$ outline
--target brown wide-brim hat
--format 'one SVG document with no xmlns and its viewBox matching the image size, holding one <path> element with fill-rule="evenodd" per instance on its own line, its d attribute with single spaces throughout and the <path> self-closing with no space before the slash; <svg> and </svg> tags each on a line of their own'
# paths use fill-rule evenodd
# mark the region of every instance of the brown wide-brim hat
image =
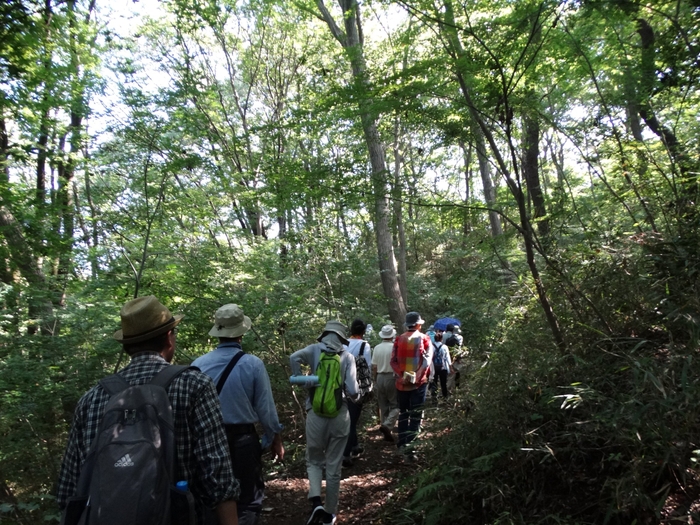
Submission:
<svg viewBox="0 0 700 525">
<path fill-rule="evenodd" d="M 131 344 L 146 341 L 169 331 L 179 324 L 184 315 L 180 314 L 173 316 L 169 309 L 159 302 L 155 296 L 151 295 L 132 299 L 121 308 L 120 315 L 122 328 L 114 333 L 113 338 L 121 344 Z"/>
<path fill-rule="evenodd" d="M 327 334 L 332 332 L 338 335 L 344 345 L 348 345 L 349 343 L 346 336 L 347 332 L 347 327 L 338 321 L 330 320 L 326 324 L 322 333 L 316 340 L 320 342 L 323 337 Z"/>
<path fill-rule="evenodd" d="M 237 304 L 226 304 L 218 309 L 215 314 L 215 323 L 213 327 L 209 332 L 209 336 L 218 337 L 235 338 L 243 335 L 251 328 L 252 324 L 251 319 L 245 315 L 242 309 Z"/>
</svg>

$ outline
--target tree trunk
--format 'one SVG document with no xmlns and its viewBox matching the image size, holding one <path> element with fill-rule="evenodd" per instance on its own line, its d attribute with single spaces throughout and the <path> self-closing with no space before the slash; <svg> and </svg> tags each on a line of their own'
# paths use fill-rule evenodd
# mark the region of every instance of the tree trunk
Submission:
<svg viewBox="0 0 700 525">
<path fill-rule="evenodd" d="M 529 199 L 532 204 L 533 210 L 532 216 L 536 219 L 538 219 L 546 216 L 546 209 L 545 200 L 540 181 L 539 164 L 539 150 L 540 128 L 538 118 L 527 115 L 524 118 L 523 148 L 524 154 L 524 159 L 522 171 L 527 186 Z M 542 238 L 546 238 L 549 233 L 549 223 L 548 219 L 543 219 L 537 222 L 537 227 L 538 233 Z"/>
<path fill-rule="evenodd" d="M 482 182 L 485 202 L 490 209 L 488 213 L 491 232 L 492 237 L 499 237 L 503 232 L 500 215 L 494 210 L 496 207 L 496 190 L 493 184 L 491 173 L 491 169 L 488 157 L 483 133 L 476 122 L 477 121 L 473 121 L 472 132 L 474 138 L 479 166 L 479 170 Z"/>
<path fill-rule="evenodd" d="M 558 349 L 562 352 L 566 350 L 566 344 L 558 320 L 549 301 L 548 295 L 535 260 L 534 238 L 527 212 L 524 194 L 518 180 L 514 179 L 508 165 L 505 161 L 491 131 L 475 106 L 467 80 L 459 64 L 464 63 L 463 59 L 465 54 L 457 33 L 451 1 L 445 0 L 444 23 L 440 26 L 447 39 L 454 54 L 457 81 L 473 120 L 478 125 L 494 156 L 497 164 L 508 186 L 516 200 L 518 208 L 520 221 L 520 232 L 524 242 L 527 263 L 537 291 L 537 295 Z M 515 159 L 514 151 L 510 150 L 510 156 Z M 506 115 L 510 110 L 506 106 Z M 508 105 L 507 95 L 505 100 Z"/>
<path fill-rule="evenodd" d="M 407 251 L 406 238 L 403 217 L 403 209 L 400 172 L 403 161 L 401 149 L 400 130 L 400 120 L 397 115 L 395 122 L 394 131 L 394 180 L 393 189 L 394 201 L 393 205 L 394 213 L 394 221 L 396 229 L 398 252 L 399 285 L 404 303 L 404 307 L 406 307 L 405 302 L 408 296 L 407 283 Z"/>
<path fill-rule="evenodd" d="M 52 335 L 54 331 L 54 318 L 52 301 L 48 298 L 49 294 L 44 276 L 36 260 L 33 256 L 31 248 L 26 240 L 21 226 L 12 213 L 4 205 L 0 205 L 0 231 L 6 240 L 11 258 L 14 264 L 19 270 L 21 274 L 31 286 L 31 295 L 29 301 L 29 318 L 38 321 L 42 335 Z M 29 329 L 30 334 L 36 333 L 37 328 L 35 324 L 30 324 Z"/>
<path fill-rule="evenodd" d="M 655 35 L 651 26 L 645 19 L 637 18 L 638 33 L 642 42 L 641 71 L 638 94 L 639 98 L 639 114 L 649 128 L 660 138 L 679 172 L 679 198 L 676 204 L 680 213 L 686 220 L 687 225 L 695 227 L 697 212 L 698 192 L 697 183 L 698 163 L 693 161 L 684 147 L 677 138 L 673 130 L 662 124 L 658 119 L 651 104 L 651 99 L 657 79 L 657 73 L 655 63 Z"/>
<path fill-rule="evenodd" d="M 470 169 L 472 158 L 472 144 L 466 145 L 463 140 L 459 140 L 459 144 L 463 154 L 464 164 L 465 186 L 465 205 L 463 221 L 463 233 L 466 237 L 472 230 L 471 218 L 471 214 L 469 211 L 469 205 L 471 198 L 471 167 Z"/>
<path fill-rule="evenodd" d="M 390 208 L 388 196 L 388 173 L 383 145 L 377 127 L 377 118 L 373 113 L 370 100 L 360 99 L 358 104 L 363 131 L 368 149 L 372 173 L 372 184 L 375 198 L 374 221 L 379 267 L 384 294 L 387 300 L 391 320 L 398 328 L 404 324 L 406 311 L 405 300 L 401 293 L 389 219 Z M 327 24 L 333 35 L 341 44 L 347 53 L 351 65 L 353 77 L 360 93 L 367 93 L 366 65 L 363 52 L 359 6 L 356 0 L 338 0 L 342 10 L 345 32 L 340 29 L 330 14 L 322 0 L 318 0 L 317 5 L 323 19 Z"/>
</svg>

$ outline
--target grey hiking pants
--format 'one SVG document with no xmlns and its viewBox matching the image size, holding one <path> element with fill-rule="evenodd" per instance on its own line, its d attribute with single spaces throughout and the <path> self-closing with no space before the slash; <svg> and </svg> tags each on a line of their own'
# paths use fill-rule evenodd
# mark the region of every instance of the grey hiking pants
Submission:
<svg viewBox="0 0 700 525">
<path fill-rule="evenodd" d="M 380 424 L 387 426 L 389 429 L 393 429 L 399 415 L 399 411 L 397 397 L 397 390 L 395 384 L 395 378 L 393 373 L 378 373 L 374 391 L 377 397 L 380 413 Z"/>
<path fill-rule="evenodd" d="M 306 459 L 309 487 L 308 498 L 321 497 L 322 480 L 324 468 L 326 472 L 326 495 L 324 507 L 325 511 L 333 514 L 337 514 L 343 453 L 350 431 L 350 420 L 346 403 L 343 403 L 339 413 L 335 418 L 327 418 L 316 415 L 312 409 L 307 412 L 306 425 L 306 438 L 307 442 Z"/>
</svg>

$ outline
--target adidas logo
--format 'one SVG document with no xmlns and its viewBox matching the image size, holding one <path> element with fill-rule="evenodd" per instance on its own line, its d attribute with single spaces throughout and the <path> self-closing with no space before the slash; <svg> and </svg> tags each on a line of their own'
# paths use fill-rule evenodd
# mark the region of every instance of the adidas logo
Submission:
<svg viewBox="0 0 700 525">
<path fill-rule="evenodd" d="M 126 454 L 113 465 L 116 467 L 128 467 L 133 466 L 135 465 L 131 458 L 129 454 Z"/>
</svg>

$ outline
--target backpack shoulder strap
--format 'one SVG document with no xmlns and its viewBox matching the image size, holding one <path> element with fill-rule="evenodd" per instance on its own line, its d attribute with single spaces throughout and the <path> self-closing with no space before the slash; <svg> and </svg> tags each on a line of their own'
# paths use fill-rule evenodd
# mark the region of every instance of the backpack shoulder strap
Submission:
<svg viewBox="0 0 700 525">
<path fill-rule="evenodd" d="M 157 374 L 153 377 L 150 383 L 157 386 L 160 386 L 166 390 L 172 381 L 178 376 L 186 370 L 194 367 L 183 365 L 171 365 L 165 367 Z"/>
<path fill-rule="evenodd" d="M 238 361 L 243 357 L 244 353 L 241 349 L 230 361 L 227 366 L 224 370 L 216 386 L 217 394 L 220 394 L 231 372 Z"/>
<path fill-rule="evenodd" d="M 117 374 L 113 374 L 100 380 L 99 383 L 109 395 L 111 397 L 123 391 L 131 386 L 124 378 Z"/>
<path fill-rule="evenodd" d="M 364 354 L 364 350 L 367 343 L 366 341 L 363 341 L 359 354 L 359 356 L 363 356 Z"/>
</svg>

